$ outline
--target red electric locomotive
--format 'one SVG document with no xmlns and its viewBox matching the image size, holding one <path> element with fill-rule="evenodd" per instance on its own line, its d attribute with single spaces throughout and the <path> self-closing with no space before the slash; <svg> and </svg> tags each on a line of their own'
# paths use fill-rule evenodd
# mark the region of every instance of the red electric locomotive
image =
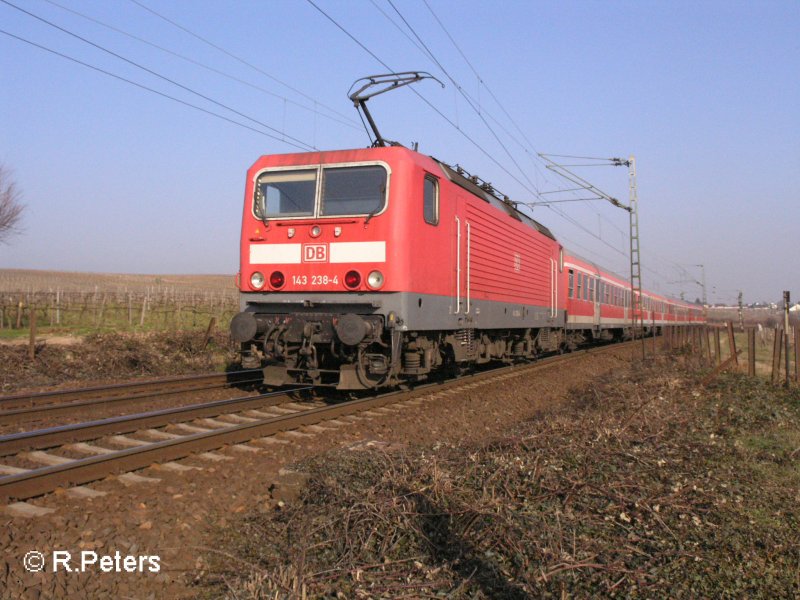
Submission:
<svg viewBox="0 0 800 600">
<path fill-rule="evenodd" d="M 437 370 L 456 370 L 461 366 L 495 360 L 515 360 L 558 349 L 565 343 L 566 288 L 562 283 L 563 249 L 548 229 L 524 214 L 480 181 L 435 159 L 399 146 L 354 150 L 263 156 L 248 171 L 242 229 L 240 283 L 242 312 L 231 321 L 232 337 L 241 343 L 243 367 L 264 367 L 265 384 L 304 382 L 347 389 L 365 389 L 424 379 Z"/>
</svg>

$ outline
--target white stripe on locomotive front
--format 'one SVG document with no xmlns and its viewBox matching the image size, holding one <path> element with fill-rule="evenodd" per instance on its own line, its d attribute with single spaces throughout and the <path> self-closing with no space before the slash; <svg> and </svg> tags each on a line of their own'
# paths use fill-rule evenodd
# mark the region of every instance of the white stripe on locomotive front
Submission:
<svg viewBox="0 0 800 600">
<path fill-rule="evenodd" d="M 250 244 L 250 264 L 299 264 L 301 261 L 301 243 L 295 243 L 291 244 Z"/>
<path fill-rule="evenodd" d="M 329 263 L 363 263 L 367 262 L 386 263 L 386 241 L 374 241 L 372 242 L 338 242 L 330 244 L 330 252 Z"/>
<path fill-rule="evenodd" d="M 329 244 L 329 254 L 328 263 L 386 263 L 386 241 L 371 241 L 369 242 L 333 242 Z M 302 243 L 291 243 L 287 244 L 250 244 L 250 264 L 255 265 L 278 264 L 300 264 L 302 260 Z"/>
</svg>

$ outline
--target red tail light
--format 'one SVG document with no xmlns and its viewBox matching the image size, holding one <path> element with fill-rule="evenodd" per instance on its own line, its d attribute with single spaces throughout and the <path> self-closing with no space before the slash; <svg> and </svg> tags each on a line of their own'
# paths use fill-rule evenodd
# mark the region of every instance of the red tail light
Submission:
<svg viewBox="0 0 800 600">
<path fill-rule="evenodd" d="M 270 281 L 270 286 L 276 289 L 282 288 L 285 282 L 285 278 L 283 274 L 279 271 L 274 271 L 270 276 L 269 283 Z"/>
<path fill-rule="evenodd" d="M 360 286 L 361 280 L 361 276 L 358 272 L 353 270 L 346 273 L 344 280 L 345 284 L 348 288 L 354 289 Z"/>
</svg>

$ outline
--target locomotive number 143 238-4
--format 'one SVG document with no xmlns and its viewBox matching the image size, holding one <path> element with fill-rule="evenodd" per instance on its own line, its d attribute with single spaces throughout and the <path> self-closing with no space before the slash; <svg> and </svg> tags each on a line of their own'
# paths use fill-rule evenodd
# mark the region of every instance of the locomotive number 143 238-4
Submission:
<svg viewBox="0 0 800 600">
<path fill-rule="evenodd" d="M 309 276 L 305 275 L 292 275 L 292 285 L 309 285 L 309 281 L 312 286 L 319 285 L 338 284 L 339 282 L 338 276 L 318 275 L 313 275 Z"/>
</svg>

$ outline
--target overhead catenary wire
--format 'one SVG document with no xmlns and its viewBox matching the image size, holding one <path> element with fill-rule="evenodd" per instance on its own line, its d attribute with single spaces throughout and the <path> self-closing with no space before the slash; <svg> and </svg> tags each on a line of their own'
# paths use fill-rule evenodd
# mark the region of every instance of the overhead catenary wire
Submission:
<svg viewBox="0 0 800 600">
<path fill-rule="evenodd" d="M 3 3 L 41 22 L 123 61 L 152 75 L 235 114 L 291 140 L 309 150 L 317 150 L 317 148 L 283 132 L 276 128 L 231 107 L 176 81 L 119 54 L 50 21 L 18 6 L 7 0 L 0 0 Z"/>
<path fill-rule="evenodd" d="M 320 102 L 311 96 L 283 81 L 261 68 L 238 56 L 173 20 L 149 7 L 138 0 L 128 0 L 132 3 L 207 45 L 224 54 L 230 58 L 244 65 L 301 96 L 324 108 L 334 114 L 354 123 L 354 121 L 342 113 Z"/>
<path fill-rule="evenodd" d="M 472 63 L 467 57 L 431 6 L 427 0 L 422 0 L 435 20 L 474 74 L 480 85 L 483 85 L 491 97 L 509 121 L 519 133 L 528 146 L 527 149 L 524 144 L 517 141 L 513 136 L 509 136 L 518 144 L 529 157 L 537 172 L 547 181 L 547 177 L 539 165 L 538 154 L 535 150 L 533 144 L 528 138 L 525 133 L 516 121 L 505 108 L 493 91 L 491 87 L 487 85 Z M 529 152 L 529 147 L 533 152 Z"/>
<path fill-rule="evenodd" d="M 531 190 L 528 186 L 512 173 L 501 163 L 476 141 L 473 137 L 468 134 L 425 97 L 420 94 L 417 90 L 410 88 L 410 90 L 437 114 L 454 128 L 483 154 L 514 180 L 530 192 L 535 195 L 535 191 Z M 349 38 L 384 67 L 390 71 L 395 72 L 392 68 L 339 23 L 312 0 L 305 0 L 311 5 Z"/>
<path fill-rule="evenodd" d="M 528 145 L 528 149 L 514 136 L 509 135 L 510 139 L 520 146 L 529 157 L 536 170 L 546 182 L 551 180 L 543 173 L 540 166 L 541 158 L 531 142 L 522 129 L 507 110 L 492 89 L 485 81 L 438 16 L 427 0 L 423 0 L 430 13 L 478 80 L 479 85 L 483 85 L 497 105 Z M 584 160 L 602 160 L 609 164 L 617 164 L 604 158 L 570 155 L 557 155 L 561 157 L 572 158 Z M 565 212 L 554 206 L 547 205 L 554 213 L 569 222 L 576 224 L 575 220 L 568 218 Z M 602 236 L 589 231 L 582 227 L 580 227 L 590 235 L 621 254 L 623 253 L 606 242 Z M 600 220 L 608 223 L 618 231 L 625 235 L 618 226 L 606 218 L 599 211 L 594 211 Z M 581 189 L 569 189 L 542 193 L 569 192 L 577 192 Z M 508 134 L 507 130 L 502 129 Z"/>
<path fill-rule="evenodd" d="M 549 178 L 542 172 L 538 163 L 541 162 L 541 158 L 521 128 L 511 116 L 489 86 L 487 86 L 475 67 L 470 61 L 427 1 L 423 0 L 428 9 L 447 37 L 468 65 L 478 80 L 487 90 L 492 98 L 501 110 L 517 130 L 530 148 L 528 148 L 514 136 L 510 135 L 506 129 L 501 126 L 504 132 L 530 156 L 535 168 L 542 176 L 544 180 L 549 181 Z M 565 213 L 556 207 L 545 205 L 562 218 L 583 230 L 588 234 L 597 239 L 616 252 L 624 255 L 624 253 L 610 244 L 600 236 L 580 225 Z M 453 82 L 453 78 L 449 74 L 431 54 L 430 57 Z M 461 85 L 454 83 L 465 98 L 468 96 Z M 478 114 L 483 118 L 484 111 L 494 122 L 498 123 L 500 122 L 490 116 L 492 115 L 485 110 Z M 518 163 L 514 160 L 515 165 L 522 171 Z M 599 218 L 603 218 L 599 212 L 595 211 Z M 478 112 L 474 104 L 471 104 L 472 108 Z M 493 135 L 497 137 L 495 132 L 489 128 Z M 541 191 L 537 189 L 537 195 L 541 195 Z M 581 200 L 582 201 L 594 200 L 594 198 Z M 387 0 L 393 7 L 392 0 Z M 572 201 L 580 201 L 577 198 Z M 533 155 L 529 150 L 533 150 Z M 526 174 L 526 179 L 530 180 Z M 414 31 L 416 37 L 419 38 Z"/>
<path fill-rule="evenodd" d="M 538 196 L 538 191 L 535 184 L 528 176 L 526 171 L 522 168 L 509 150 L 476 106 L 465 92 L 462 87 L 450 74 L 436 57 L 423 40 L 395 5 L 392 0 L 386 0 L 426 51 L 429 56 L 462 95 L 469 105 L 478 116 L 507 155 L 531 186 L 533 190 L 528 190 Z"/>
<path fill-rule="evenodd" d="M 533 195 L 538 197 L 538 192 L 527 185 L 511 172 L 486 150 L 422 95 L 412 88 L 411 90 L 440 116 L 458 131 L 486 156 L 514 180 Z M 306 0 L 312 6 L 355 43 L 388 70 L 392 71 L 391 67 L 318 5 L 312 0 Z M 591 236 L 595 238 L 615 252 L 626 257 L 625 253 L 601 238 L 571 217 L 556 207 L 547 205 L 547 208 L 557 213 L 563 218 Z"/>
<path fill-rule="evenodd" d="M 154 89 L 147 86 L 85 62 L 27 39 L 21 37 L 10 32 L 0 29 L 0 33 L 22 42 L 30 45 L 90 69 L 134 86 L 193 109 L 215 117 L 227 122 L 260 134 L 271 138 L 301 150 L 305 150 L 305 148 L 274 135 L 196 105 Z"/>
<path fill-rule="evenodd" d="M 357 123 L 353 120 L 343 116 L 340 117 L 322 113 L 311 107 L 248 81 L 179 53 L 90 16 L 63 5 L 53 0 L 43 0 L 46 2 L 63 10 L 95 24 L 122 35 L 201 68 L 253 89 L 307 111 L 316 112 L 322 117 L 351 128 L 358 129 Z"/>
</svg>

